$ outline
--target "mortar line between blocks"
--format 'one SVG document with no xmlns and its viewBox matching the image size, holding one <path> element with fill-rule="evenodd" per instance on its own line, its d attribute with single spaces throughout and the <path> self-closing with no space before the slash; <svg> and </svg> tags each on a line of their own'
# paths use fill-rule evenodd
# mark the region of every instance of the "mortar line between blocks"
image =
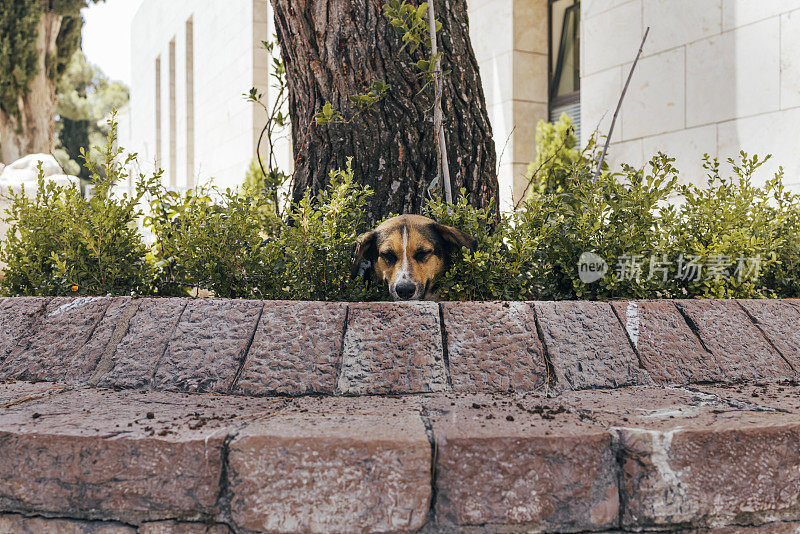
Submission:
<svg viewBox="0 0 800 534">
<path fill-rule="evenodd" d="M 787 358 L 783 353 L 772 341 L 766 334 L 764 330 L 753 315 L 744 307 L 738 299 L 734 299 L 739 308 L 742 309 L 745 314 L 751 322 L 756 328 L 768 344 L 769 346 L 773 348 L 776 352 L 785 362 L 796 375 L 798 371 Z"/>
<path fill-rule="evenodd" d="M 87 382 L 90 385 L 94 386 L 98 384 L 102 378 L 112 370 L 114 362 L 113 358 L 119 345 L 128 333 L 130 329 L 130 324 L 140 308 L 143 299 L 132 298 L 123 313 L 115 327 L 108 344 L 105 349 L 93 373 Z"/>
<path fill-rule="evenodd" d="M 643 364 L 642 359 L 637 347 L 634 342 L 627 327 L 625 322 L 623 322 L 622 318 L 613 304 L 609 304 L 615 317 L 616 317 L 622 328 L 637 359 L 640 370 L 647 371 Z M 627 301 L 630 303 L 636 301 Z"/>
<path fill-rule="evenodd" d="M 342 377 L 343 368 L 346 336 L 348 329 L 350 317 L 350 303 L 345 303 L 345 314 L 341 333 L 339 353 L 335 365 L 336 373 L 333 391 L 335 395 L 341 395 L 342 393 L 339 384 Z"/>
<path fill-rule="evenodd" d="M 149 382 L 149 388 L 152 390 L 155 386 L 155 378 L 159 367 L 165 355 L 168 351 L 189 304 L 193 301 L 191 299 L 187 299 L 173 327 L 170 335 L 161 354 L 156 361 Z"/>
<path fill-rule="evenodd" d="M 436 305 L 438 306 L 440 326 L 442 346 L 442 355 L 446 381 L 447 386 L 450 391 L 453 391 L 453 384 L 450 364 L 448 342 L 448 336 L 445 324 L 444 313 L 444 306 L 441 302 Z"/>
<path fill-rule="evenodd" d="M 540 322 L 540 318 L 534 302 L 529 302 L 528 304 L 533 312 L 534 318 L 534 324 L 537 336 L 542 347 L 542 355 L 546 371 L 545 381 L 544 382 L 546 391 L 548 388 L 554 388 L 559 383 L 555 371 L 555 369 L 550 356 L 549 351 L 542 327 Z M 547 390 L 546 394 L 550 393 Z"/>
<path fill-rule="evenodd" d="M 262 302 L 258 312 L 254 327 L 244 350 L 244 356 L 243 356 L 233 380 L 228 388 L 228 393 L 232 393 L 244 369 L 248 359 L 251 348 L 260 325 L 261 319 L 264 313 L 265 303 Z"/>
</svg>

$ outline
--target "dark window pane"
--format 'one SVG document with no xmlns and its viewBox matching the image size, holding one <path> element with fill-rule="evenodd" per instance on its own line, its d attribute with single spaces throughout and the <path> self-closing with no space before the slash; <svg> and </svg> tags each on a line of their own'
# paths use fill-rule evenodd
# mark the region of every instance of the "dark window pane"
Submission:
<svg viewBox="0 0 800 534">
<path fill-rule="evenodd" d="M 552 76 L 551 83 L 551 98 L 555 98 L 579 91 L 580 87 L 580 3 L 573 0 L 558 0 L 551 3 L 551 36 L 552 40 L 551 69 Z"/>
</svg>

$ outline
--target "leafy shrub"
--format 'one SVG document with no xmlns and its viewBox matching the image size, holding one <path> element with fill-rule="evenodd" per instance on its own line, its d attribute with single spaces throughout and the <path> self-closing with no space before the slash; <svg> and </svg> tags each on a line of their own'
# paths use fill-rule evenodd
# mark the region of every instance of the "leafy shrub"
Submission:
<svg viewBox="0 0 800 534">
<path fill-rule="evenodd" d="M 756 170 L 769 158 L 763 159 L 741 152 L 739 162 L 728 159 L 736 177 L 728 178 L 721 176 L 719 161 L 705 156 L 704 167 L 708 174 L 706 187 L 701 188 L 691 185 L 682 186 L 679 191 L 683 201 L 678 211 L 678 223 L 669 227 L 671 240 L 676 252 L 682 252 L 706 268 L 706 272 L 687 280 L 684 288 L 686 295 L 719 298 L 758 298 L 785 295 L 797 295 L 797 268 L 800 251 L 798 239 L 800 208 L 800 196 L 785 191 L 782 181 L 782 170 L 762 187 L 753 186 L 752 178 Z M 758 277 L 741 276 L 747 271 L 751 271 Z"/>
<path fill-rule="evenodd" d="M 765 160 L 742 153 L 738 161 L 728 160 L 733 175 L 724 177 L 718 160 L 706 158 L 707 183 L 702 187 L 677 184 L 678 175 L 671 158 L 658 153 L 643 170 L 624 165 L 620 172 L 602 172 L 595 180 L 593 162 L 584 154 L 549 159 L 547 172 L 559 178 L 557 187 L 535 188 L 519 210 L 495 220 L 488 209 L 472 208 L 463 192 L 453 205 L 435 199 L 427 201 L 423 214 L 474 235 L 477 241 L 476 251 L 460 250 L 438 285 L 443 300 L 501 300 L 738 297 L 797 297 L 800 293 L 800 195 L 784 190 L 781 171 L 761 188 L 753 184 L 754 176 Z M 254 165 L 252 182 L 243 194 L 203 187 L 179 195 L 159 185 L 160 173 L 148 178 L 140 175 L 133 195 L 114 196 L 112 186 L 127 176 L 125 169 L 134 157 L 120 163 L 113 124 L 101 168 L 87 161 L 95 183 L 94 196 L 85 200 L 76 187 L 59 187 L 39 177 L 39 189 L 33 198 L 15 192 L 8 220 L 12 226 L 0 251 L 0 261 L 7 263 L 0 286 L 5 295 L 128 294 L 186 295 L 190 290 L 205 289 L 220 297 L 316 300 L 374 300 L 388 297 L 383 286 L 349 276 L 354 245 L 367 229 L 365 215 L 372 191 L 355 183 L 351 166 L 330 173 L 330 187 L 316 195 L 308 194 L 279 213 L 273 196 Z M 585 253 L 593 253 L 607 263 L 608 273 L 594 283 L 582 280 L 577 266 Z M 148 194 L 151 208 L 145 221 L 157 239 L 147 248 L 136 226 L 140 204 Z"/>
<path fill-rule="evenodd" d="M 144 220 L 157 238 L 154 247 L 159 273 L 156 282 L 156 293 L 163 295 L 185 295 L 187 291 L 196 288 L 213 290 L 217 296 L 231 298 L 264 298 L 261 288 L 264 280 L 264 270 L 262 238 L 264 198 L 242 196 L 228 190 L 220 193 L 212 189 L 199 188 L 182 194 L 159 187 L 151 201 L 151 215 Z"/>
<path fill-rule="evenodd" d="M 195 288 L 208 290 L 221 297 L 302 300 L 366 300 L 378 298 L 378 290 L 348 276 L 355 243 L 361 233 L 366 230 L 365 209 L 372 191 L 355 184 L 349 162 L 346 169 L 331 172 L 329 188 L 314 196 L 307 194 L 289 210 L 285 221 L 273 216 L 265 226 L 262 216 L 263 210 L 270 208 L 270 202 L 261 195 L 247 196 L 228 190 L 222 193 L 211 190 L 189 191 L 183 194 L 160 188 L 151 202 L 152 214 L 146 221 L 156 236 L 155 253 L 160 273 L 157 283 L 158 293 L 164 295 L 185 295 L 188 290 Z"/>
<path fill-rule="evenodd" d="M 308 191 L 289 213 L 287 222 L 279 235 L 269 240 L 267 246 L 268 262 L 275 266 L 275 298 L 310 300 L 375 300 L 382 294 L 377 287 L 364 284 L 362 279 L 350 279 L 350 270 L 355 244 L 360 236 L 366 229 L 366 208 L 372 193 L 370 189 L 355 183 L 349 159 L 346 169 L 331 171 L 329 188 L 312 197 Z"/>
<path fill-rule="evenodd" d="M 160 179 L 160 174 L 148 177 L 138 175 L 134 194 L 118 196 L 111 191 L 115 183 L 129 178 L 126 169 L 135 159 L 135 154 L 120 162 L 121 149 L 116 148 L 116 123 L 113 116 L 108 122 L 110 133 L 104 148 L 95 147 L 103 156 L 103 163 L 98 165 L 87 159 L 85 164 L 94 183 L 94 194 L 86 200 L 77 187 L 58 186 L 45 181 L 40 167 L 37 194 L 31 199 L 22 191 L 14 192 L 7 222 L 11 225 L 0 250 L 0 260 L 7 264 L 0 282 L 0 289 L 7 295 L 123 295 L 148 293 L 154 272 L 152 264 L 147 258 L 148 250 L 138 231 L 136 220 L 140 216 L 139 203 Z"/>
<path fill-rule="evenodd" d="M 535 138 L 537 150 L 536 159 L 529 164 L 526 178 L 529 182 L 529 192 L 534 193 L 553 193 L 563 191 L 566 184 L 569 180 L 571 167 L 581 159 L 581 152 L 578 148 L 578 139 L 574 132 L 573 120 L 563 112 L 558 122 L 552 123 L 540 119 L 537 124 Z"/>
<path fill-rule="evenodd" d="M 534 280 L 531 274 L 533 253 L 536 248 L 536 239 L 526 239 L 519 225 L 520 219 L 518 215 L 501 214 L 499 222 L 495 222 L 491 213 L 493 207 L 477 208 L 470 205 L 463 189 L 455 204 L 450 205 L 440 199 L 429 200 L 425 205 L 424 214 L 443 224 L 455 227 L 473 236 L 477 242 L 475 253 L 463 248 L 459 254 L 453 254 L 451 267 L 439 282 L 439 295 L 442 300 L 523 300 L 531 294 Z"/>
</svg>

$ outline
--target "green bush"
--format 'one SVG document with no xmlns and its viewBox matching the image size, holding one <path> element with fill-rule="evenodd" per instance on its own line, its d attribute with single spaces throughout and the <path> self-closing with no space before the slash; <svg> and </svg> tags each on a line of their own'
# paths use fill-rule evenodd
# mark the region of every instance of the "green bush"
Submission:
<svg viewBox="0 0 800 534">
<path fill-rule="evenodd" d="M 78 187 L 63 187 L 45 181 L 40 167 L 37 194 L 31 199 L 22 191 L 14 192 L 7 220 L 10 228 L 0 249 L 0 261 L 6 263 L 0 282 L 0 290 L 6 295 L 124 295 L 149 293 L 154 271 L 152 262 L 148 260 L 148 252 L 135 223 L 140 214 L 139 202 L 160 180 L 160 173 L 149 177 L 138 175 L 134 194 L 118 196 L 111 191 L 115 184 L 128 178 L 126 169 L 135 159 L 135 154 L 120 162 L 122 151 L 116 147 L 116 124 L 113 117 L 108 121 L 110 132 L 105 148 L 94 147 L 104 155 L 100 166 L 89 160 L 85 163 L 94 184 L 93 195 L 87 199 L 82 196 Z"/>
<path fill-rule="evenodd" d="M 168 190 L 162 186 L 155 193 L 150 203 L 151 213 L 144 221 L 156 237 L 154 252 L 159 273 L 155 283 L 155 291 L 161 295 L 183 295 L 195 288 L 213 290 L 216 296 L 230 298 L 263 298 L 264 272 L 263 227 L 262 210 L 266 209 L 262 197 L 242 196 L 228 190 L 221 193 L 213 189 L 199 188 L 182 194 Z"/>
<path fill-rule="evenodd" d="M 578 139 L 574 132 L 573 120 L 563 112 L 558 122 L 552 123 L 539 119 L 536 128 L 535 140 L 537 149 L 536 159 L 529 164 L 526 177 L 529 183 L 528 190 L 531 194 L 540 193 L 554 193 L 563 191 L 570 178 L 569 172 L 573 164 L 577 163 L 581 157 L 581 152 L 578 147 Z"/>
<path fill-rule="evenodd" d="M 702 187 L 678 184 L 678 173 L 671 158 L 658 153 L 643 170 L 624 165 L 619 173 L 605 171 L 594 179 L 594 164 L 585 153 L 548 159 L 548 176 L 558 176 L 557 186 L 535 188 L 519 210 L 494 220 L 489 209 L 472 208 L 463 192 L 454 204 L 429 199 L 423 214 L 475 236 L 476 251 L 461 249 L 440 281 L 439 293 L 442 300 L 505 300 L 736 297 L 798 297 L 800 293 L 800 195 L 784 190 L 781 171 L 759 188 L 753 178 L 765 160 L 742 153 L 738 161 L 728 160 L 732 174 L 725 176 L 718 161 L 706 157 L 707 183 Z M 367 224 L 364 216 L 372 191 L 355 183 L 351 167 L 331 172 L 329 188 L 314 196 L 309 193 L 280 212 L 276 207 L 276 188 L 268 187 L 263 175 L 252 177 L 244 193 L 203 187 L 180 194 L 159 186 L 161 176 L 138 177 L 135 194 L 120 197 L 112 194 L 112 185 L 127 177 L 125 169 L 132 157 L 121 163 L 113 124 L 101 168 L 87 162 L 96 184 L 93 197 L 84 200 L 77 188 L 54 186 L 40 177 L 38 193 L 31 199 L 22 192 L 15 193 L 8 220 L 12 227 L 0 249 L 0 260 L 6 263 L 0 288 L 4 295 L 88 295 L 129 294 L 186 295 L 201 288 L 221 297 L 312 300 L 372 300 L 389 298 L 385 287 L 349 275 L 355 245 Z M 607 263 L 608 274 L 593 282 L 582 281 L 577 264 L 590 252 Z M 138 207 L 147 197 L 151 207 L 144 221 L 156 237 L 153 246 L 145 246 L 136 224 L 141 214 Z"/>
<path fill-rule="evenodd" d="M 360 280 L 350 280 L 349 273 L 355 241 L 367 229 L 364 216 L 371 191 L 354 183 L 349 163 L 346 169 L 331 172 L 331 186 L 316 196 L 306 195 L 290 209 L 285 222 L 273 215 L 265 225 L 263 213 L 271 209 L 271 199 L 262 195 L 240 195 L 230 190 L 220 193 L 210 189 L 177 193 L 160 187 L 151 202 L 151 215 L 145 220 L 157 238 L 154 248 L 159 274 L 156 285 L 158 295 L 185 295 L 187 291 L 197 288 L 210 291 L 218 297 L 305 300 L 368 300 L 378 298 L 377 288 L 367 286 Z"/>
<path fill-rule="evenodd" d="M 362 279 L 350 279 L 350 271 L 355 245 L 361 234 L 367 230 L 366 216 L 371 190 L 355 183 L 349 159 L 346 169 L 330 172 L 330 186 L 315 197 L 307 193 L 289 212 L 287 223 L 283 227 L 280 234 L 267 241 L 267 262 L 273 266 L 273 298 L 309 300 L 378 300 L 386 291 L 373 285 L 365 284 Z"/>
</svg>

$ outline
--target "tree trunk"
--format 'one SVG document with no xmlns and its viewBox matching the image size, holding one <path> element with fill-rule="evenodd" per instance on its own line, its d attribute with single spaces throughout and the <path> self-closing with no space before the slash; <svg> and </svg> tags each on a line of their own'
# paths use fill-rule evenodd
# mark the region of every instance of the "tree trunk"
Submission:
<svg viewBox="0 0 800 534">
<path fill-rule="evenodd" d="M 19 98 L 18 103 L 19 118 L 0 111 L 0 145 L 2 149 L 2 161 L 9 164 L 26 155 L 34 153 L 50 153 L 53 149 L 54 144 L 56 104 L 56 85 L 49 72 L 48 57 L 56 53 L 56 40 L 64 17 L 50 12 L 45 12 L 40 19 L 38 27 L 37 49 L 39 54 L 38 72 L 30 84 L 28 93 Z"/>
<path fill-rule="evenodd" d="M 429 184 L 437 176 L 437 142 L 433 126 L 434 87 L 421 77 L 415 64 L 428 53 L 421 48 L 411 56 L 407 50 L 400 51 L 402 42 L 382 12 L 383 0 L 272 0 L 277 34 L 286 66 L 296 168 L 293 197 L 298 200 L 308 188 L 314 193 L 327 186 L 329 170 L 344 167 L 348 157 L 352 156 L 356 179 L 375 189 L 368 218 L 375 223 L 390 213 L 419 213 Z M 498 190 L 495 150 L 477 63 L 469 39 L 466 0 L 437 0 L 436 13 L 443 26 L 438 35 L 444 72 L 443 94 L 444 126 L 453 191 L 465 188 L 472 204 L 483 207 L 492 203 L 496 215 Z M 348 119 L 357 111 L 347 97 L 368 90 L 376 80 L 383 80 L 391 86 L 385 99 L 347 124 L 314 125 L 314 116 L 327 100 Z"/>
</svg>

